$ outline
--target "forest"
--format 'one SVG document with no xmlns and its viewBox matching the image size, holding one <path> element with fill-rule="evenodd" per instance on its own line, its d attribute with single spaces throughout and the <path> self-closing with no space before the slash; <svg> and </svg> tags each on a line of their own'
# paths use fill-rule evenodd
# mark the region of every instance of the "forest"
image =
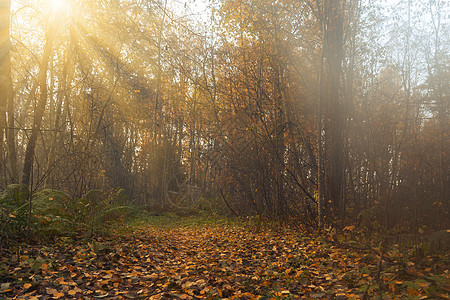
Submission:
<svg viewBox="0 0 450 300">
<path fill-rule="evenodd" d="M 94 299 L 98 298 L 117 299 L 278 299 L 282 298 L 351 299 L 402 299 L 448 299 L 450 291 L 450 138 L 450 1 L 439 0 L 188 0 L 0 0 L 0 299 Z"/>
</svg>

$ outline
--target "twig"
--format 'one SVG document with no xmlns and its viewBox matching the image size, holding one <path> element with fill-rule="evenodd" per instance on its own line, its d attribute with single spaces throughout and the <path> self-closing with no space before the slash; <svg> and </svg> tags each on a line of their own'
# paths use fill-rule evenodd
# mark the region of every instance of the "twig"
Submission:
<svg viewBox="0 0 450 300">
<path fill-rule="evenodd" d="M 220 192 L 223 199 L 225 203 L 232 213 L 236 216 L 238 216 L 238 215 L 232 208 L 226 200 L 226 199 L 223 193 L 222 189 L 220 189 Z"/>
<path fill-rule="evenodd" d="M 382 285 L 380 275 L 381 275 L 382 267 L 382 262 L 384 258 L 383 254 L 381 254 L 377 264 L 377 272 L 374 279 L 378 282 L 380 298 L 382 300 Z M 374 280 L 372 280 L 367 286 L 364 292 L 362 299 L 365 300 L 369 299 L 368 292 L 368 291 Z"/>
<path fill-rule="evenodd" d="M 375 278 L 377 280 L 379 289 L 379 299 L 382 300 L 382 284 L 380 274 L 381 276 L 382 267 L 383 257 L 383 253 L 381 253 L 377 266 L 377 272 Z"/>
</svg>

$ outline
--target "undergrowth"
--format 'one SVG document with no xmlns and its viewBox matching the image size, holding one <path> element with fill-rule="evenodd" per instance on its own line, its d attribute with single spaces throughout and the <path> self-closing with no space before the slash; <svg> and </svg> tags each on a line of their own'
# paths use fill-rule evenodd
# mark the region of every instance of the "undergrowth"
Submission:
<svg viewBox="0 0 450 300">
<path fill-rule="evenodd" d="M 104 232 L 112 224 L 126 220 L 134 209 L 129 205 L 123 190 L 118 190 L 107 193 L 100 190 L 93 190 L 89 191 L 81 197 L 73 197 L 62 191 L 50 189 L 43 189 L 30 194 L 26 186 L 14 184 L 7 187 L 0 195 L 0 247 L 6 247 L 22 243 L 33 243 L 44 242 L 59 237 L 87 237 Z"/>
</svg>

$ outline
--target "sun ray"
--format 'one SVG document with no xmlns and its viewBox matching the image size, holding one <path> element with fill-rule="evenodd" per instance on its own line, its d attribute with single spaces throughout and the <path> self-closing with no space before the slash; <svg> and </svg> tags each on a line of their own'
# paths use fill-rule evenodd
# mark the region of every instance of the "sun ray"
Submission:
<svg viewBox="0 0 450 300">
<path fill-rule="evenodd" d="M 56 14 L 63 14 L 67 13 L 69 6 L 68 0 L 47 0 L 47 3 L 49 10 Z"/>
</svg>

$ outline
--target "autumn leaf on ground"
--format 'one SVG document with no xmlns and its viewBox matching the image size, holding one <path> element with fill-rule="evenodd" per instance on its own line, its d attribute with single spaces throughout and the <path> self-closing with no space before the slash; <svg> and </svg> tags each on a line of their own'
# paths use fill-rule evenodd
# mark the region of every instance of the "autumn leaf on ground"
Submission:
<svg viewBox="0 0 450 300">
<path fill-rule="evenodd" d="M 382 280 L 384 293 L 395 299 L 403 296 L 418 297 L 429 295 L 449 295 L 445 287 L 450 275 L 435 263 L 436 257 L 424 258 L 428 265 L 423 268 L 416 264 L 409 264 L 405 273 L 398 265 L 385 262 L 378 275 L 378 252 L 358 251 L 351 248 L 342 248 L 314 236 L 300 235 L 295 231 L 255 233 L 243 227 L 206 225 L 202 226 L 166 228 L 143 226 L 130 233 L 99 237 L 95 240 L 96 246 L 91 242 L 73 245 L 62 241 L 56 243 L 51 247 L 30 246 L 23 251 L 31 262 L 21 266 L 21 260 L 13 262 L 9 259 L 14 253 L 4 252 L 0 262 L 16 280 L 1 284 L 0 293 L 8 298 L 43 295 L 55 299 L 63 299 L 69 297 L 82 297 L 92 299 L 107 299 L 111 297 L 119 299 L 144 298 L 208 299 L 213 298 L 237 298 L 256 299 L 260 297 L 317 299 L 334 297 L 362 298 L 364 294 L 377 298 L 379 292 L 377 280 Z M 27 279 L 33 281 L 23 283 L 24 270 L 30 272 Z M 445 261 L 449 257 L 440 257 L 438 261 Z M 440 269 L 441 273 L 431 272 Z M 39 267 L 33 267 L 39 261 Z"/>
</svg>

